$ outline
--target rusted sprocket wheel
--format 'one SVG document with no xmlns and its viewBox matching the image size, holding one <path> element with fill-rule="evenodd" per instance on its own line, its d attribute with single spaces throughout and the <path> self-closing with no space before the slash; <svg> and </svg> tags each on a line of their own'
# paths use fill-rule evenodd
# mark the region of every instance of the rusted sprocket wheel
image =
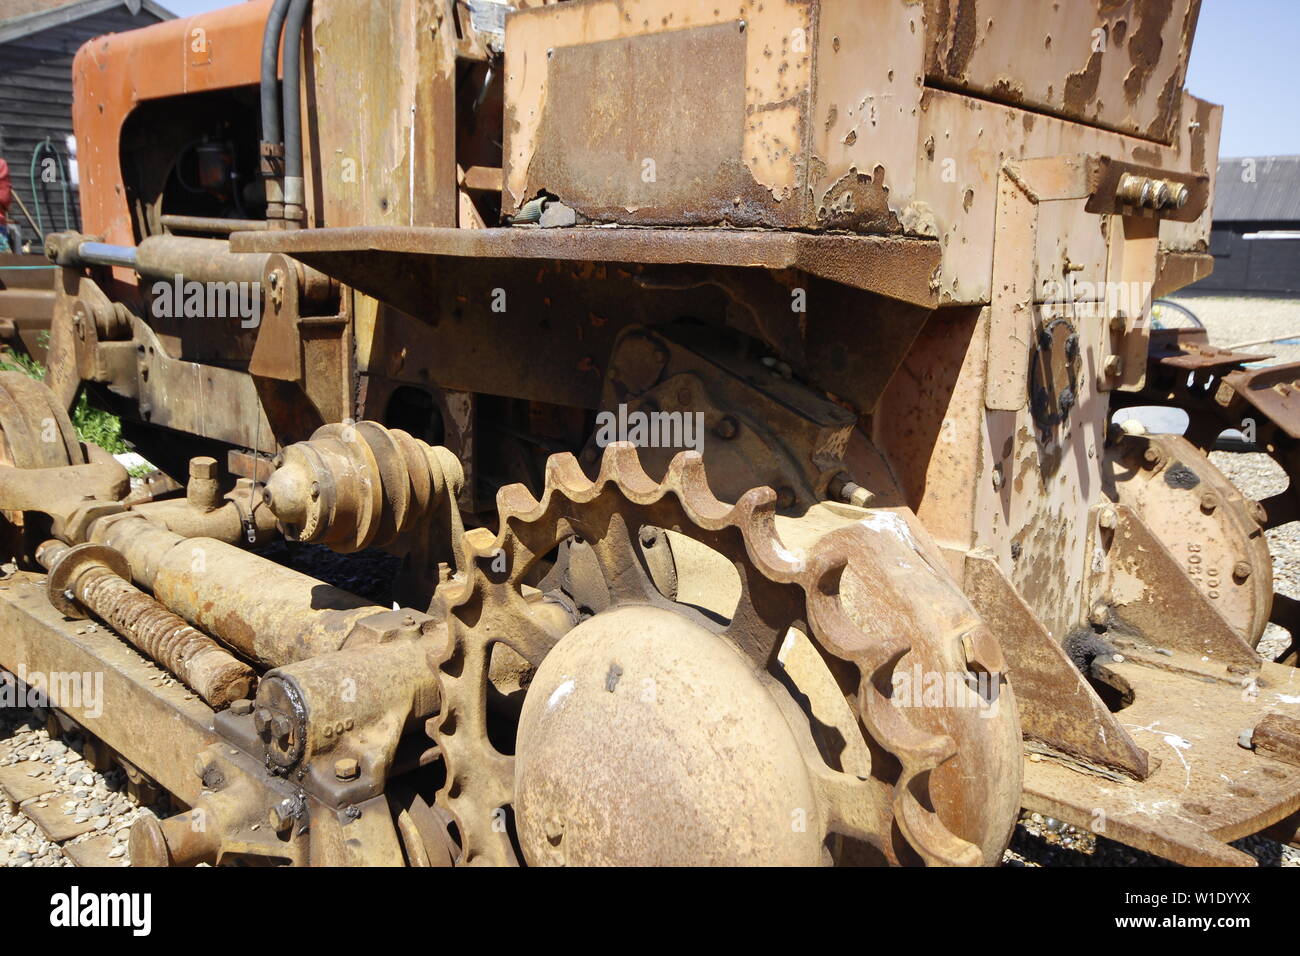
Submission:
<svg viewBox="0 0 1300 956">
<path fill-rule="evenodd" d="M 1287 476 L 1287 486 L 1275 494 L 1249 505 L 1252 517 L 1267 532 L 1300 519 L 1300 431 L 1293 411 L 1280 399 L 1293 393 L 1300 372 L 1300 363 L 1247 369 L 1245 360 L 1266 357 L 1223 352 L 1203 366 L 1190 370 L 1184 366 L 1163 364 L 1154 339 L 1145 390 L 1134 393 L 1112 392 L 1113 411 L 1130 406 L 1161 406 L 1179 409 L 1189 416 L 1184 438 L 1207 456 L 1216 449 L 1220 437 L 1226 430 L 1242 428 L 1248 419 L 1253 430 L 1255 449 L 1271 457 Z M 1288 631 L 1291 643 L 1276 656 L 1275 662 L 1300 666 L 1300 600 L 1275 591 L 1268 621 Z M 1178 338 L 1167 334 L 1160 346 L 1172 356 L 1188 345 L 1178 345 Z M 1270 399 L 1260 404 L 1248 402 L 1242 396 L 1263 392 Z M 1274 419 L 1268 409 L 1285 413 L 1283 422 Z"/>
<path fill-rule="evenodd" d="M 894 864 L 975 865 L 1000 860 L 1019 806 L 1020 735 L 997 644 L 938 562 L 897 514 L 849 508 L 815 509 L 795 527 L 800 544 L 788 547 L 777 534 L 772 489 L 754 488 L 731 507 L 712 497 L 698 453 L 680 453 L 660 484 L 646 476 L 631 445 L 610 445 L 593 483 L 569 454 L 551 458 L 540 502 L 519 485 L 498 493 L 501 532 L 490 546 L 475 549 L 469 571 L 439 588 L 433 609 L 449 620 L 449 642 L 439 670 L 443 705 L 435 733 L 448 775 L 438 801 L 455 817 L 464 864 L 538 863 L 800 863 L 864 861 Z M 728 616 L 677 601 L 657 585 L 648 545 L 662 546 L 664 531 L 695 541 L 726 560 L 739 576 L 739 598 Z M 533 667 L 512 747 L 490 725 L 501 644 Z M 899 676 L 952 675 L 965 688 L 981 673 L 993 677 L 994 695 L 898 704 Z M 531 568 L 559 546 L 566 585 L 556 605 L 521 585 Z M 800 668 L 786 667 L 792 643 L 804 635 L 808 652 Z M 578 606 L 582 623 L 572 626 L 562 607 Z"/>
</svg>

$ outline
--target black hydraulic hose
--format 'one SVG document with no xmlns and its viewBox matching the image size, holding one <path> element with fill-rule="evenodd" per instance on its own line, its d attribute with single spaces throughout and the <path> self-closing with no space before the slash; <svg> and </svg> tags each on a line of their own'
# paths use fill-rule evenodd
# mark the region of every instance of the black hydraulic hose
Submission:
<svg viewBox="0 0 1300 956">
<path fill-rule="evenodd" d="M 301 205 L 303 201 L 302 191 L 303 163 L 300 96 L 301 74 L 301 39 L 304 25 L 312 0 L 291 0 L 284 31 L 283 76 L 282 96 L 285 155 L 285 202 Z"/>
<path fill-rule="evenodd" d="M 260 89 L 262 142 L 278 144 L 282 141 L 278 71 L 279 52 L 282 30 L 291 0 L 275 0 L 265 25 L 261 58 Z"/>
</svg>

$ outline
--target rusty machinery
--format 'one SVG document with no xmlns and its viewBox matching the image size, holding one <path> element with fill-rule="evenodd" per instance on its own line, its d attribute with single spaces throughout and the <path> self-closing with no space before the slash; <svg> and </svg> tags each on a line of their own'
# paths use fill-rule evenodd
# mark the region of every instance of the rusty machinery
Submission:
<svg viewBox="0 0 1300 956">
<path fill-rule="evenodd" d="M 106 674 L 105 712 L 54 699 L 58 719 L 179 803 L 176 816 L 137 823 L 130 840 L 135 864 L 998 863 L 1021 807 L 1045 812 L 1183 863 L 1252 864 L 1230 841 L 1263 830 L 1294 841 L 1300 798 L 1300 696 L 1294 650 L 1273 662 L 1255 650 L 1269 620 L 1291 627 L 1296 602 L 1274 594 L 1265 530 L 1297 517 L 1292 495 L 1249 501 L 1205 457 L 1216 435 L 1250 410 L 1270 451 L 1294 473 L 1300 370 L 1243 368 L 1251 358 L 1150 329 L 1151 300 L 1203 275 L 1221 110 L 1181 90 L 1198 10 L 1195 0 L 1018 5 L 992 0 L 749 2 L 725 8 L 692 0 L 313 0 L 257 0 L 89 43 L 73 63 L 86 233 L 51 236 L 46 250 L 57 267 L 46 384 L 0 374 L 0 506 L 10 571 L 0 586 L 0 666 Z M 402 561 L 382 603 L 270 559 L 263 548 L 282 540 L 345 555 L 382 548 Z M 125 436 L 170 476 L 170 488 L 130 493 L 120 465 L 76 437 L 65 412 L 83 391 L 122 417 Z M 1158 401 L 1189 408 L 1187 436 L 1150 435 L 1110 424 L 1119 406 Z M 636 417 L 666 424 L 666 442 L 608 431 Z"/>
</svg>

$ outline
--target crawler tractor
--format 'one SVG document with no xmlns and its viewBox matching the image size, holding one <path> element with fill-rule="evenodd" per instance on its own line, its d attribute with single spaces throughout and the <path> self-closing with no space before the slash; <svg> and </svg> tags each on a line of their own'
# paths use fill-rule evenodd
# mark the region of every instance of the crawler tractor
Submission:
<svg viewBox="0 0 1300 956">
<path fill-rule="evenodd" d="M 1024 809 L 1185 864 L 1254 865 L 1231 841 L 1260 831 L 1294 842 L 1300 805 L 1300 685 L 1294 644 L 1276 661 L 1255 650 L 1269 621 L 1292 631 L 1298 603 L 1275 594 L 1266 530 L 1300 517 L 1293 491 L 1257 502 L 1238 491 L 1206 457 L 1221 432 L 1252 418 L 1258 441 L 1293 476 L 1300 465 L 1300 366 L 1247 367 L 1259 356 L 1215 350 L 1198 331 L 1152 329 L 1152 301 L 1205 275 L 1221 109 L 1183 91 L 1198 0 L 571 0 L 256 0 L 88 43 L 73 63 L 84 234 L 51 234 L 44 245 L 57 270 L 44 380 L 0 374 L 0 522 L 8 565 L 0 587 L 0 665 L 17 676 L 45 675 L 53 730 L 79 733 L 100 764 L 122 763 L 136 788 L 171 796 L 173 815 L 140 817 L 129 838 L 134 865 L 789 864 L 998 865 Z M 80 439 L 67 414 L 82 397 L 121 417 L 124 438 L 162 473 L 133 486 L 115 458 Z M 1186 434 L 1148 434 L 1125 407 L 1174 404 L 1190 415 Z M 103 675 L 102 708 L 91 706 L 62 675 Z M 357 584 L 361 567 L 384 568 L 382 594 Z"/>
</svg>

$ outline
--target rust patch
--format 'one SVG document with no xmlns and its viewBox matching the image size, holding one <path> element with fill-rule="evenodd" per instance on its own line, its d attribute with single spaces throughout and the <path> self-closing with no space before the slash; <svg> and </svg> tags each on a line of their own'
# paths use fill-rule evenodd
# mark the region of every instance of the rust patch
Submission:
<svg viewBox="0 0 1300 956">
<path fill-rule="evenodd" d="M 819 224 L 832 229 L 896 231 L 900 228 L 898 218 L 888 206 L 888 187 L 884 185 L 885 171 L 883 166 L 877 165 L 871 174 L 862 173 L 853 168 L 823 194 L 817 212 Z"/>
<path fill-rule="evenodd" d="M 1132 157 L 1135 162 L 1142 163 L 1153 166 L 1159 166 L 1161 161 L 1161 151 L 1155 147 L 1143 146 L 1136 146 L 1132 152 Z"/>
<path fill-rule="evenodd" d="M 1180 90 L 1180 81 L 1177 74 L 1173 74 L 1167 80 L 1162 89 L 1157 102 L 1157 110 L 1155 116 L 1147 130 L 1147 135 L 1152 138 L 1163 139 L 1168 138 L 1171 130 L 1172 121 L 1175 114 Z"/>
<path fill-rule="evenodd" d="M 1172 12 L 1172 0 L 1148 0 L 1136 5 L 1138 23 L 1128 45 L 1129 58 L 1132 66 L 1124 81 L 1124 88 L 1127 101 L 1134 105 L 1142 93 L 1153 70 L 1159 62 L 1163 45 L 1162 33 Z"/>
<path fill-rule="evenodd" d="M 955 20 L 951 33 L 952 38 L 948 48 L 945 64 L 945 73 L 953 79 L 964 79 L 969 62 L 974 52 L 977 40 L 977 12 L 975 0 L 959 0 Z"/>
<path fill-rule="evenodd" d="M 934 23 L 934 29 L 926 31 L 931 34 L 931 42 L 930 47 L 927 51 L 927 72 L 939 71 L 944 58 L 944 40 L 949 35 L 948 26 L 950 22 L 951 12 L 949 0 L 927 0 L 926 18 Z"/>
<path fill-rule="evenodd" d="M 1210 122 L 1212 111 L 1212 105 L 1208 102 L 1201 100 L 1196 100 L 1196 117 L 1197 125 L 1192 128 L 1190 135 L 1191 154 L 1190 167 L 1193 171 L 1207 171 L 1206 166 L 1206 131 Z"/>
<path fill-rule="evenodd" d="M 1066 113 L 1076 115 L 1084 115 L 1087 104 L 1095 97 L 1100 81 L 1102 61 L 1102 51 L 1093 51 L 1085 68 L 1067 76 L 1064 94 L 1064 102 Z"/>
<path fill-rule="evenodd" d="M 1020 103 L 1024 98 L 1024 91 L 1022 85 L 1009 78 L 1001 77 L 994 84 L 992 90 L 994 97 L 1011 103 Z"/>
</svg>

